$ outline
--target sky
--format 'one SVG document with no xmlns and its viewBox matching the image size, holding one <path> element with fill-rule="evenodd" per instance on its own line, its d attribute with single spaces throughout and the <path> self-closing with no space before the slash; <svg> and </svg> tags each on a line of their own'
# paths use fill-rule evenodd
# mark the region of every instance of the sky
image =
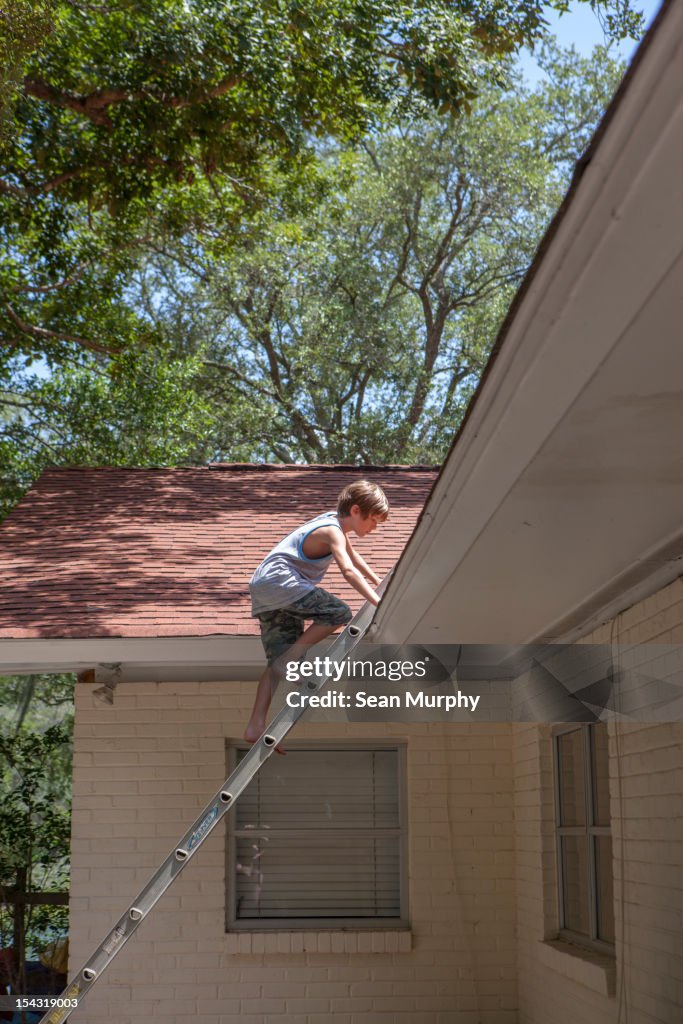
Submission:
<svg viewBox="0 0 683 1024">
<path fill-rule="evenodd" d="M 550 29 L 562 46 L 574 45 L 581 56 L 588 56 L 595 46 L 605 42 L 603 32 L 599 22 L 588 3 L 580 3 L 574 2 L 567 13 L 562 15 L 552 12 L 546 14 Z M 634 7 L 644 14 L 647 28 L 660 8 L 660 0 L 635 0 Z M 525 76 L 531 85 L 540 78 L 540 72 L 531 54 L 527 52 L 523 57 L 522 62 Z M 630 60 L 638 44 L 630 39 L 616 46 L 613 52 L 626 60 Z"/>
</svg>

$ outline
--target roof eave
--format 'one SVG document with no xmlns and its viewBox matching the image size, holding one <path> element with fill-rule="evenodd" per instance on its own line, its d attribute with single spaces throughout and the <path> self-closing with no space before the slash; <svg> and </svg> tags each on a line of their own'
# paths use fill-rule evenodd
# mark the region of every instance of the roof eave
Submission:
<svg viewBox="0 0 683 1024">
<path fill-rule="evenodd" d="M 615 343 L 615 337 L 594 337 L 571 353 L 571 361 L 547 344 L 594 252 L 620 217 L 630 185 L 650 159 L 661 126 L 676 108 L 680 96 L 665 81 L 680 60 L 682 5 L 665 4 L 640 48 L 576 173 L 564 202 L 550 226 L 503 325 L 482 380 L 395 573 L 371 631 L 379 642 L 400 642 L 415 637 L 414 628 L 453 577 L 486 526 L 560 419 L 556 411 L 571 408 Z M 669 581 L 681 571 L 676 558 L 663 555 L 648 562 L 633 552 L 631 563 L 622 567 L 622 602 L 638 591 L 638 580 Z M 604 594 L 587 593 L 584 607 L 568 608 L 561 625 L 564 635 L 588 630 L 616 600 L 608 587 Z M 442 642 L 501 642 L 500 634 L 485 636 L 485 623 L 477 636 L 442 636 Z M 539 631 L 513 637 L 514 642 L 533 642 L 547 633 L 539 624 Z M 678 538 L 662 537 L 663 546 L 680 546 Z M 650 101 L 657 93 L 659 104 L 654 110 Z M 678 226 L 672 221 L 669 233 L 675 234 Z"/>
</svg>

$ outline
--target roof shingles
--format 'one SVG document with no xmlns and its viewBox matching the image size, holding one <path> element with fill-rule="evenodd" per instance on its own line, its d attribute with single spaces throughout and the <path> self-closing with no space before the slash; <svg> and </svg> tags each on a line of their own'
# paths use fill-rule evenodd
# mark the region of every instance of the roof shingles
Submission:
<svg viewBox="0 0 683 1024">
<path fill-rule="evenodd" d="M 258 635 L 258 623 L 251 618 L 248 585 L 251 573 L 276 542 L 305 520 L 335 506 L 337 493 L 351 480 L 367 476 L 381 484 L 390 500 L 390 520 L 357 548 L 381 576 L 396 562 L 411 533 L 438 472 L 432 467 L 266 466 L 236 464 L 182 469 L 73 468 L 48 470 L 0 527 L 0 638 L 54 638 L 243 635 Z M 332 565 L 324 584 L 357 608 L 362 601 Z"/>
</svg>

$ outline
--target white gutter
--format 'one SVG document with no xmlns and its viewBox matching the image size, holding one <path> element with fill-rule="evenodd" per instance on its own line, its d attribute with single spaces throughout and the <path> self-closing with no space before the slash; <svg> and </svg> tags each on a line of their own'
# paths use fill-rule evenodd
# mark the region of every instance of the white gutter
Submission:
<svg viewBox="0 0 683 1024">
<path fill-rule="evenodd" d="M 265 665 L 259 637 L 212 636 L 198 637 L 173 637 L 146 638 L 42 639 L 0 639 L 0 674 L 79 673 L 96 669 L 96 681 L 107 681 L 113 674 L 121 681 L 148 681 L 251 680 L 259 678 Z"/>
</svg>

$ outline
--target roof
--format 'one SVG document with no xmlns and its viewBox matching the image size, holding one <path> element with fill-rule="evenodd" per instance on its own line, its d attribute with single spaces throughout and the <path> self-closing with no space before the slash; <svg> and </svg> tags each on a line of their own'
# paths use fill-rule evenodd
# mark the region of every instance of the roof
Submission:
<svg viewBox="0 0 683 1024">
<path fill-rule="evenodd" d="M 0 638 L 163 637 L 258 634 L 258 623 L 251 617 L 247 582 L 258 563 L 285 534 L 322 511 L 335 507 L 337 493 L 351 480 L 369 476 L 387 492 L 391 509 L 389 521 L 357 548 L 381 576 L 395 563 L 412 531 L 438 470 L 430 467 L 318 466 L 218 464 L 207 467 L 166 469 L 66 468 L 47 470 L 0 527 Z M 332 565 L 325 584 L 355 608 L 363 602 Z"/>
<path fill-rule="evenodd" d="M 493 644 L 571 642 L 681 575 L 683 568 L 683 361 L 680 342 L 681 300 L 683 293 L 683 130 L 683 2 L 665 4 L 579 167 L 563 207 L 552 224 L 504 324 L 494 354 L 371 627 L 375 642 Z"/>
</svg>

